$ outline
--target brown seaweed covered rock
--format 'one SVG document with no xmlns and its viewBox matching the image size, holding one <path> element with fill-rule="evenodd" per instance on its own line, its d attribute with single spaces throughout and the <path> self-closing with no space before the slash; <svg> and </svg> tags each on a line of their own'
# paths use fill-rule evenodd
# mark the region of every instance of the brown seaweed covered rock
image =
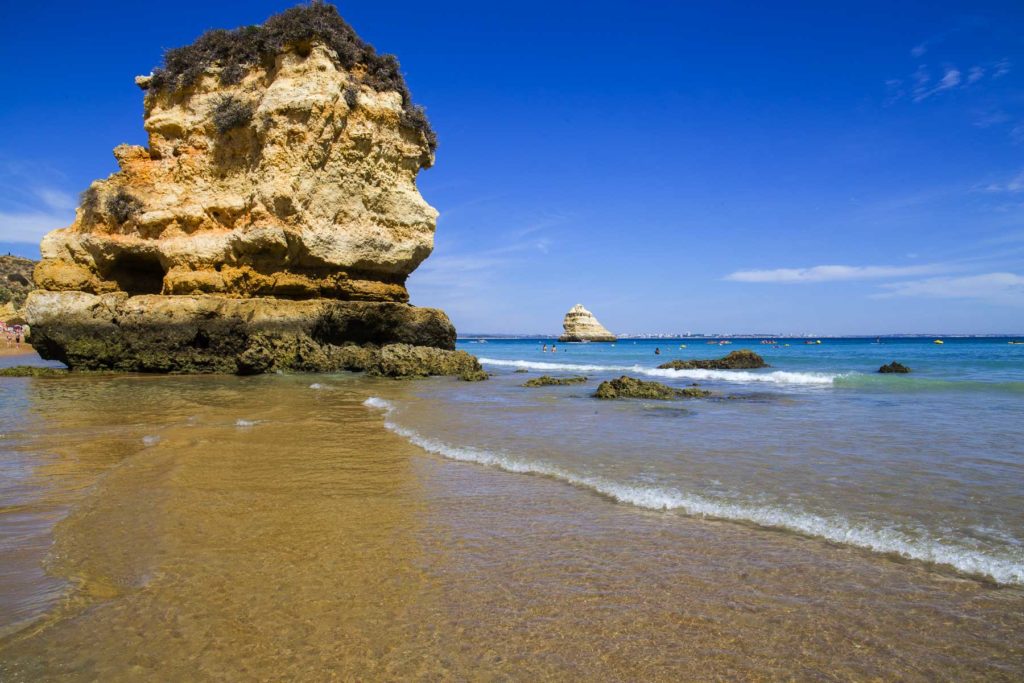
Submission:
<svg viewBox="0 0 1024 683">
<path fill-rule="evenodd" d="M 588 378 L 584 376 L 554 377 L 547 375 L 543 375 L 526 381 L 522 386 L 527 387 L 559 386 L 580 384 L 588 382 Z"/>
<path fill-rule="evenodd" d="M 437 212 L 418 193 L 415 176 L 433 163 L 436 139 L 421 109 L 414 105 L 394 56 L 380 55 L 361 40 L 330 4 L 316 3 L 291 9 L 258 26 L 206 33 L 190 46 L 167 51 L 163 66 L 135 81 L 145 91 L 144 126 L 149 138 L 147 147 L 122 145 L 113 151 L 121 170 L 87 188 L 73 225 L 45 236 L 34 276 L 39 288 L 26 305 L 43 356 L 81 367 L 175 371 L 265 371 L 270 368 L 316 369 L 332 344 L 407 344 L 454 349 L 454 330 L 442 311 L 409 307 L 405 279 L 432 251 Z M 326 318 L 345 321 L 325 338 L 315 333 Z M 275 347 L 271 363 L 258 348 Z"/>
<path fill-rule="evenodd" d="M 644 381 L 625 376 L 619 378 L 602 382 L 593 396 L 600 399 L 617 399 L 622 398 L 668 400 L 679 398 L 698 398 L 710 396 L 712 392 L 693 387 L 678 389 L 656 382 Z"/>
<path fill-rule="evenodd" d="M 702 360 L 675 360 L 659 365 L 658 369 L 672 369 L 677 370 L 700 369 L 721 370 L 752 369 L 768 367 L 761 355 L 749 350 L 742 349 L 733 351 L 723 358 Z"/>
<path fill-rule="evenodd" d="M 911 372 L 910 368 L 898 362 L 894 361 L 879 368 L 878 372 L 884 374 L 906 374 Z"/>
</svg>

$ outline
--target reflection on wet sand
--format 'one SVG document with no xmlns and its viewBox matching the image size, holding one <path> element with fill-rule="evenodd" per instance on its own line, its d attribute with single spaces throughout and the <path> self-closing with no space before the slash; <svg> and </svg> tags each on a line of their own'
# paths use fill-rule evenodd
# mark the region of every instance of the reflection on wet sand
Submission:
<svg viewBox="0 0 1024 683">
<path fill-rule="evenodd" d="M 20 424 L 4 424 L 3 458 L 24 466 L 19 490 L 0 489 L 19 509 L 0 508 L 0 529 L 18 514 L 29 531 L 6 541 L 0 576 L 22 578 L 3 584 L 4 600 L 21 599 L 18 619 L 3 616 L 8 633 L 0 643 L 0 677 L 4 680 L 423 679 L 566 679 L 636 680 L 813 678 L 1012 679 L 1024 675 L 1024 593 L 782 532 L 641 511 L 549 479 L 511 474 L 434 458 L 381 428 L 382 415 L 361 405 L 369 395 L 401 398 L 411 385 L 352 378 L 121 378 L 18 379 Z M 33 574 L 45 536 L 50 577 Z M 35 546 L 19 558 L 6 549 Z M 50 591 L 37 592 L 43 577 Z"/>
</svg>

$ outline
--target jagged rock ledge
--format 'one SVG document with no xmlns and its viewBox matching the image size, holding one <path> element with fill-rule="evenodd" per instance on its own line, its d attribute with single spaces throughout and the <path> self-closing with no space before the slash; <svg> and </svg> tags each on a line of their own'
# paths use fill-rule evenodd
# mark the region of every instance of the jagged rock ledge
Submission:
<svg viewBox="0 0 1024 683">
<path fill-rule="evenodd" d="M 443 311 L 387 302 L 349 302 L 330 300 L 238 299 L 215 296 L 129 296 L 124 293 L 98 295 L 76 292 L 35 291 L 28 298 L 27 310 L 34 323 L 33 344 L 43 358 L 62 361 L 74 370 L 111 370 L 137 372 L 253 374 L 280 371 L 330 372 L 349 369 L 393 377 L 459 375 L 482 380 L 480 363 L 468 353 L 454 350 L 455 330 Z"/>
</svg>

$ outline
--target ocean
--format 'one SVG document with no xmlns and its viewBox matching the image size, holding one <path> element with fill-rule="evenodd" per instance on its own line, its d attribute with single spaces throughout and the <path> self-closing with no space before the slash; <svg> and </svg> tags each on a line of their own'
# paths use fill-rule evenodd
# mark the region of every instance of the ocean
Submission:
<svg viewBox="0 0 1024 683">
<path fill-rule="evenodd" d="M 735 339 L 727 346 L 694 339 L 622 340 L 615 344 L 557 344 L 556 354 L 540 350 L 552 339 L 463 339 L 458 346 L 479 356 L 492 378 L 475 384 L 450 378 L 398 381 L 353 375 L 189 376 L 102 375 L 0 379 L 0 678 L 7 680 L 253 679 L 434 680 L 563 680 L 798 679 L 1020 680 L 1024 659 L 1024 348 L 1006 338 L 945 338 L 941 346 L 928 339 L 780 340 L 779 346 Z M 623 374 L 683 387 L 696 383 L 714 394 L 703 399 L 602 401 L 591 397 L 600 382 Z M 742 347 L 761 353 L 772 367 L 746 371 L 665 371 L 655 366 L 670 359 L 717 358 Z M 522 383 L 539 375 L 587 375 L 584 384 L 527 388 Z M 876 369 L 894 360 L 913 368 L 910 375 L 882 376 Z"/>
<path fill-rule="evenodd" d="M 557 352 L 541 352 L 553 339 L 464 340 L 459 347 L 478 355 L 496 381 L 485 387 L 430 394 L 430 400 L 449 404 L 451 421 L 426 423 L 417 417 L 415 406 L 390 406 L 390 424 L 429 450 L 451 457 L 555 477 L 625 503 L 651 509 L 753 523 L 950 567 L 1004 584 L 1024 584 L 1024 347 L 1007 338 L 922 338 L 781 339 L 770 345 L 754 340 L 711 343 L 702 339 L 623 340 L 615 344 L 556 344 Z M 680 387 L 696 384 L 715 393 L 712 399 L 671 402 L 631 401 L 608 405 L 590 398 L 598 382 L 625 374 Z M 745 347 L 761 354 L 771 368 L 741 371 L 657 369 L 665 360 L 719 357 Z M 554 375 L 587 375 L 592 380 L 584 385 L 523 390 L 519 369 Z M 912 368 L 912 374 L 878 374 L 879 366 L 896 360 Z"/>
</svg>

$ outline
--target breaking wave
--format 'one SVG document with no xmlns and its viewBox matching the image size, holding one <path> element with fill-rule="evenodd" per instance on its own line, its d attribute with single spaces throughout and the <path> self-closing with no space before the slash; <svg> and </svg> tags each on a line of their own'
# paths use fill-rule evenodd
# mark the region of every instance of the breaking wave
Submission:
<svg viewBox="0 0 1024 683">
<path fill-rule="evenodd" d="M 964 573 L 983 576 L 1002 584 L 1024 584 L 1024 563 L 1014 559 L 995 556 L 926 537 L 913 538 L 899 530 L 891 528 L 875 529 L 854 525 L 844 520 L 770 506 L 720 501 L 676 489 L 618 483 L 602 477 L 583 475 L 541 462 L 533 462 L 489 450 L 455 446 L 424 436 L 393 421 L 394 403 L 372 396 L 363 405 L 385 412 L 385 428 L 426 451 L 449 459 L 495 467 L 508 472 L 541 475 L 586 488 L 620 502 L 651 510 L 677 510 L 690 515 L 752 523 L 760 526 L 787 530 L 881 553 L 898 555 L 904 558 L 949 566 Z M 575 369 L 600 366 L 569 366 Z M 559 364 L 533 363 L 530 365 L 555 365 Z"/>
<path fill-rule="evenodd" d="M 681 370 L 650 368 L 638 365 L 626 366 L 613 366 L 578 364 L 517 360 L 504 360 L 485 358 L 479 358 L 480 362 L 485 365 L 547 371 L 588 372 L 627 372 L 658 378 L 732 382 L 739 383 L 768 383 L 781 385 L 830 386 L 843 375 L 835 373 L 795 372 L 781 371 L 757 372 L 738 370 Z"/>
</svg>

